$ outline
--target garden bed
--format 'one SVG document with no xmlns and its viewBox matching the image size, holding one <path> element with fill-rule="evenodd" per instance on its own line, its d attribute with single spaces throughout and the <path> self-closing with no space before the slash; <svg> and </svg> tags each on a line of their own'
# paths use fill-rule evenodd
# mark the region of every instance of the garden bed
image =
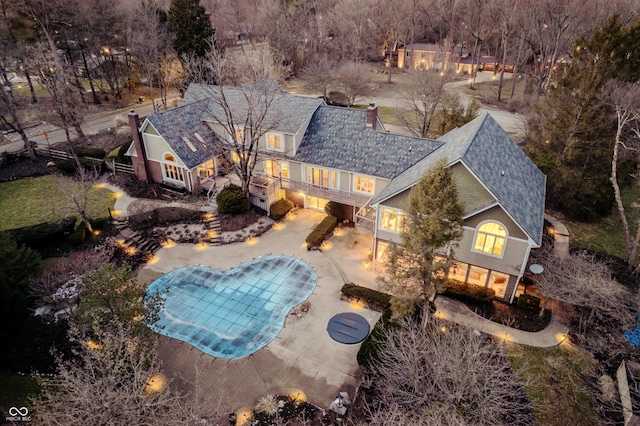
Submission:
<svg viewBox="0 0 640 426">
<path fill-rule="evenodd" d="M 511 305 L 498 301 L 494 301 L 488 304 L 475 304 L 468 302 L 465 303 L 470 309 L 479 315 L 494 322 L 502 324 L 522 331 L 535 332 L 541 331 L 547 327 L 551 319 L 551 311 L 547 309 L 542 318 L 539 315 L 539 309 L 530 309 L 520 308 L 515 305 Z"/>
</svg>

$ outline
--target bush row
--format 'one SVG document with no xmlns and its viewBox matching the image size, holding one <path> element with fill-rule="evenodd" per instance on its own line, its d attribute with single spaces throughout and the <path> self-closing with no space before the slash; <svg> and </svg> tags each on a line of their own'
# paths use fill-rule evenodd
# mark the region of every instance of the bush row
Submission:
<svg viewBox="0 0 640 426">
<path fill-rule="evenodd" d="M 448 296 L 458 300 L 471 302 L 492 303 L 495 297 L 495 290 L 475 285 L 470 285 L 450 279 L 443 293 L 446 296 Z"/>
<path fill-rule="evenodd" d="M 341 291 L 346 297 L 354 297 L 365 300 L 371 309 L 382 311 L 390 306 L 391 295 L 351 283 L 343 284 Z"/>
<path fill-rule="evenodd" d="M 71 175 L 77 173 L 77 167 L 76 163 L 74 159 L 67 159 L 61 160 L 55 162 L 56 167 L 63 173 Z M 102 164 L 94 160 L 90 160 L 86 158 L 81 157 L 79 160 L 81 165 L 86 169 L 95 169 L 101 172 Z"/>
<path fill-rule="evenodd" d="M 65 238 L 73 232 L 76 220 L 75 216 L 71 216 L 56 221 L 48 222 L 26 227 L 18 228 L 7 231 L 19 245 L 23 244 L 33 248 L 37 248 L 37 246 L 45 243 L 58 241 Z"/>
<path fill-rule="evenodd" d="M 281 199 L 274 202 L 270 207 L 270 215 L 273 220 L 278 221 L 285 217 L 286 215 L 294 206 L 293 202 L 287 199 Z"/>
<path fill-rule="evenodd" d="M 320 224 L 318 224 L 312 232 L 306 237 L 307 247 L 310 248 L 319 247 L 325 238 L 330 235 L 333 230 L 337 224 L 337 218 L 333 216 L 326 216 Z"/>
</svg>

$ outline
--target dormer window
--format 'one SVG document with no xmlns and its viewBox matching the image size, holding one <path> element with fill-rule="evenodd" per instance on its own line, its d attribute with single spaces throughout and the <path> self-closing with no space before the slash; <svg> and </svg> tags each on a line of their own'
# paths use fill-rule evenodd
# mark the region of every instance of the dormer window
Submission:
<svg viewBox="0 0 640 426">
<path fill-rule="evenodd" d="M 272 151 L 276 151 L 283 152 L 284 150 L 284 135 L 279 133 L 274 133 L 270 132 L 266 134 L 267 142 L 267 149 Z"/>
</svg>

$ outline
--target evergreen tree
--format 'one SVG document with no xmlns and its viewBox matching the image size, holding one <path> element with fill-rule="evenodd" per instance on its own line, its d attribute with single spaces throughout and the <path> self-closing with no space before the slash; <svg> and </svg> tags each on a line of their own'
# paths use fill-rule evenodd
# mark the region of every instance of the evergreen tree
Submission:
<svg viewBox="0 0 640 426">
<path fill-rule="evenodd" d="M 173 45 L 180 58 L 184 55 L 188 56 L 203 57 L 211 48 L 211 40 L 215 35 L 215 30 L 212 26 L 209 16 L 201 5 L 199 0 L 172 0 L 168 12 L 168 18 L 171 28 L 175 35 Z"/>
<path fill-rule="evenodd" d="M 432 297 L 443 288 L 453 254 L 451 247 L 462 236 L 463 208 L 458 201 L 457 188 L 451 170 L 445 166 L 447 161 L 443 159 L 426 172 L 417 184 L 410 191 L 408 202 L 403 218 L 402 245 L 392 246 L 387 267 L 391 283 L 395 290 L 428 299 Z"/>
<path fill-rule="evenodd" d="M 609 213 L 614 201 L 613 192 L 609 183 L 610 159 L 614 141 L 616 126 L 609 107 L 601 101 L 600 93 L 606 82 L 614 78 L 630 81 L 640 79 L 640 22 L 631 27 L 624 27 L 616 16 L 601 28 L 597 28 L 589 41 L 578 39 L 574 46 L 572 63 L 565 75 L 555 87 L 550 88 L 545 98 L 534 110 L 534 116 L 528 121 L 527 138 L 527 151 L 533 160 L 548 177 L 547 206 L 560 210 L 572 217 L 583 220 L 594 220 Z"/>
</svg>

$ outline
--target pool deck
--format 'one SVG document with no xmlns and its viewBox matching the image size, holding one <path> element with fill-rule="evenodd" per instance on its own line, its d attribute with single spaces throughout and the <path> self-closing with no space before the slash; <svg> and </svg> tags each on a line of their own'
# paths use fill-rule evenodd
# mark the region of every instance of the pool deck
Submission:
<svg viewBox="0 0 640 426">
<path fill-rule="evenodd" d="M 372 328 L 381 313 L 360 308 L 340 299 L 340 290 L 345 280 L 375 288 L 376 271 L 370 268 L 367 260 L 372 236 L 347 228 L 330 239 L 328 247 L 322 251 L 307 251 L 303 244 L 307 234 L 323 219 L 324 214 L 308 210 L 299 210 L 293 219 L 284 220 L 281 229 L 273 229 L 249 242 L 202 248 L 191 244 L 179 244 L 170 248 L 162 248 L 156 253 L 157 261 L 142 268 L 137 278 L 141 283 L 148 284 L 162 274 L 187 265 L 199 265 L 228 270 L 249 260 L 270 254 L 282 254 L 295 257 L 311 265 L 318 275 L 318 285 L 308 300 L 311 304 L 310 311 L 300 318 L 288 318 L 282 331 L 269 345 L 250 356 L 231 360 L 211 357 L 181 341 L 161 336 L 159 352 L 168 375 L 177 374 L 187 381 L 194 382 L 197 376 L 203 389 L 222 394 L 233 408 L 254 406 L 260 396 L 268 393 L 283 394 L 299 389 L 305 393 L 309 401 L 325 408 L 340 391 L 347 391 L 353 397 L 358 369 L 356 355 L 360 345 L 346 345 L 333 341 L 326 332 L 327 323 L 333 315 L 344 312 L 354 312 L 363 316 Z"/>
</svg>

